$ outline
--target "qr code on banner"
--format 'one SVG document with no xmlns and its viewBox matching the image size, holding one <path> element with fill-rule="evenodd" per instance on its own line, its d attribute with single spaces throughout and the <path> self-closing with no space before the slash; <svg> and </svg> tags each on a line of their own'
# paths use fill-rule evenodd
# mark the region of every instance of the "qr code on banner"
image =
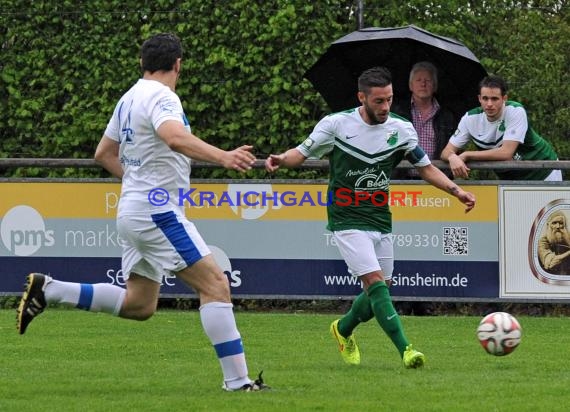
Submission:
<svg viewBox="0 0 570 412">
<path fill-rule="evenodd" d="M 468 247 L 468 227 L 443 227 L 443 255 L 452 255 L 456 256 L 461 255 L 468 255 L 469 248 Z"/>
</svg>

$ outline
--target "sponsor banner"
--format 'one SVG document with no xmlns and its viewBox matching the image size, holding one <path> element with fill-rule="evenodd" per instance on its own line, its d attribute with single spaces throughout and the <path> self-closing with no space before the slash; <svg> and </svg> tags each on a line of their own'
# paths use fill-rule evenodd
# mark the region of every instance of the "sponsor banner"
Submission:
<svg viewBox="0 0 570 412">
<path fill-rule="evenodd" d="M 339 294 L 335 289 L 303 283 L 314 277 L 300 274 L 323 273 L 327 272 L 346 276 L 346 269 L 331 233 L 326 230 L 326 185 L 266 184 L 195 184 L 192 192 L 181 193 L 194 205 L 186 207 L 188 217 L 194 222 L 224 268 L 232 267 L 230 262 L 245 262 L 253 277 L 260 277 L 278 267 L 280 272 L 272 276 L 286 279 L 297 279 L 304 295 Z M 58 269 L 62 268 L 65 276 L 83 276 L 70 268 L 79 259 L 85 262 L 77 268 L 83 270 L 103 261 L 121 259 L 121 241 L 117 233 L 115 221 L 121 185 L 113 183 L 1 183 L 0 188 L 0 257 L 7 265 L 0 270 L 0 293 L 19 292 L 21 283 L 18 279 L 18 289 L 13 289 L 10 276 L 22 272 L 21 261 L 32 271 L 43 271 L 44 263 L 59 262 L 52 271 L 59 278 Z M 435 270 L 451 277 L 463 271 L 464 265 L 498 263 L 498 225 L 497 188 L 493 186 L 466 186 L 479 197 L 479 206 L 472 212 L 465 215 L 463 206 L 454 198 L 428 185 L 397 185 L 392 188 L 394 225 L 394 243 L 396 264 L 412 265 L 416 261 L 431 265 L 446 262 L 447 267 Z M 406 296 L 420 296 L 422 288 L 415 284 L 406 286 Z M 281 286 L 274 286 L 267 294 L 282 295 Z M 168 293 L 187 293 L 180 290 L 170 288 Z M 498 270 L 486 274 L 498 278 Z M 257 293 L 253 284 L 247 294 Z M 287 293 L 297 294 L 292 285 Z M 438 294 L 447 297 L 443 288 Z M 263 289 L 268 283 L 260 279 Z M 407 204 L 412 197 L 416 203 Z M 120 265 L 114 262 L 115 272 Z"/>
<path fill-rule="evenodd" d="M 121 242 L 117 232 L 114 219 L 44 219 L 36 210 L 26 206 L 18 206 L 0 222 L 2 237 L 0 244 L 0 256 L 103 257 L 121 257 Z M 320 221 L 289 221 L 241 220 L 228 222 L 224 220 L 194 220 L 195 224 L 205 240 L 224 250 L 225 254 L 231 258 L 288 259 L 341 259 L 332 232 L 325 230 L 325 223 Z M 498 253 L 497 223 L 449 222 L 395 222 L 393 235 L 396 260 L 421 260 L 482 261 L 496 260 Z M 17 214 L 22 215 L 16 219 Z"/>
<path fill-rule="evenodd" d="M 116 231 L 115 216 L 118 198 L 112 188 L 118 188 L 117 184 L 81 184 L 67 183 L 43 184 L 0 184 L 0 195 L 2 199 L 0 222 L 0 256 L 121 256 L 120 240 Z M 221 218 L 196 217 L 192 219 L 206 240 L 220 246 L 233 258 L 305 258 L 314 259 L 339 257 L 332 235 L 326 228 L 326 215 L 314 220 L 306 211 L 317 212 L 324 208 L 308 206 L 297 209 L 293 206 L 267 210 L 267 214 L 277 218 L 265 219 L 263 214 L 253 215 L 254 210 L 240 210 L 241 218 L 228 207 Z M 454 205 L 453 210 L 461 215 L 454 217 L 450 211 L 439 211 L 436 217 L 431 216 L 431 206 L 424 206 L 411 212 L 403 207 L 394 207 L 394 245 L 397 259 L 414 260 L 438 260 L 442 259 L 463 260 L 492 260 L 497 258 L 498 250 L 496 204 L 491 196 L 471 213 L 465 215 L 461 204 Z M 301 199 L 303 193 L 325 187 L 314 185 L 282 185 Z M 478 220 L 471 220 L 477 210 L 482 210 Z M 414 184 L 409 191 L 427 187 Z M 227 187 L 232 185 L 206 185 L 211 192 L 213 186 Z M 190 213 L 201 214 L 202 209 Z M 248 185 L 259 190 L 259 185 Z M 400 215 L 411 214 L 407 219 Z M 244 186 L 239 191 L 248 192 Z M 483 192 L 490 188 L 479 188 Z"/>
<path fill-rule="evenodd" d="M 522 298 L 545 299 L 551 298 L 564 299 L 570 298 L 570 235 L 568 226 L 570 217 L 570 187 L 551 186 L 513 187 L 504 186 L 499 189 L 500 221 L 499 239 L 500 267 L 500 277 L 501 281 L 500 296 L 507 298 Z"/>
<path fill-rule="evenodd" d="M 217 255 L 218 251 L 214 250 L 218 262 L 228 277 L 233 296 L 237 298 L 241 296 L 276 296 L 283 297 L 294 296 L 353 297 L 362 291 L 359 280 L 346 272 L 346 266 L 342 260 L 231 259 Z M 395 267 L 391 294 L 396 297 L 469 298 L 496 298 L 498 291 L 497 262 L 462 262 L 456 265 L 451 265 L 447 262 L 413 262 L 398 262 Z M 120 258 L 77 258 L 0 257 L 0 277 L 2 281 L 2 293 L 9 294 L 20 293 L 27 273 L 37 271 L 55 276 L 60 280 L 84 283 L 108 283 L 124 286 L 126 281 L 120 268 Z M 165 277 L 161 289 L 162 296 L 195 296 L 193 292 L 175 277 Z"/>
</svg>

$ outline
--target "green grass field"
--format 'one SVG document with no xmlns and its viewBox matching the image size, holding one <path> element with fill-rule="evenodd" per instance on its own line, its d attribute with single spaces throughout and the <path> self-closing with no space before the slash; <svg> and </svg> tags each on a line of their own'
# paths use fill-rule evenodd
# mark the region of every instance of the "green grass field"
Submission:
<svg viewBox="0 0 570 412">
<path fill-rule="evenodd" d="M 138 323 L 103 315 L 72 310 L 50 309 L 31 324 L 25 336 L 19 336 L 15 329 L 15 310 L 0 310 L 1 347 L 0 376 L 0 411 L 370 411 L 570 411 L 569 333 L 570 319 L 561 317 L 518 317 L 523 327 L 523 341 L 513 354 L 500 358 L 486 354 L 474 336 L 479 317 L 402 317 L 408 337 L 427 357 L 427 366 L 419 370 L 404 369 L 396 350 L 373 321 L 359 327 L 356 334 L 362 355 L 362 365 L 355 367 L 344 364 L 328 331 L 329 323 L 338 316 L 327 314 L 237 313 L 237 320 L 245 345 L 251 376 L 263 368 L 265 381 L 275 388 L 270 392 L 247 393 L 226 393 L 221 390 L 221 372 L 213 351 L 201 328 L 197 311 L 160 311 L 149 321 Z"/>
</svg>

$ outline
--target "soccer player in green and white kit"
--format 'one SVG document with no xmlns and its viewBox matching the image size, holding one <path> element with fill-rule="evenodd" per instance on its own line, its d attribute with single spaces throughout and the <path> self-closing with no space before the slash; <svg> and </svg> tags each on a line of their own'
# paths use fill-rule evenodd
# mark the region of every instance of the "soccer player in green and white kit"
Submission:
<svg viewBox="0 0 570 412">
<path fill-rule="evenodd" d="M 379 324 L 395 345 L 407 368 L 420 368 L 425 362 L 424 354 L 414 349 L 406 337 L 400 320 L 393 306 L 388 287 L 392 276 L 394 262 L 391 214 L 388 199 L 391 172 L 404 157 L 416 167 L 421 177 L 433 185 L 453 195 L 466 205 L 466 211 L 470 211 L 475 205 L 475 195 L 463 190 L 432 164 L 418 143 L 417 134 L 411 122 L 390 113 L 393 96 L 391 73 L 382 66 L 365 70 L 358 79 L 358 96 L 361 106 L 347 111 L 329 115 L 318 122 L 310 136 L 299 146 L 277 155 L 270 155 L 265 162 L 266 169 L 272 173 L 280 167 L 290 168 L 299 166 L 309 157 L 320 157 L 329 154 L 330 174 L 329 192 L 333 197 L 327 208 L 328 216 L 328 228 L 332 232 L 350 272 L 361 280 L 364 290 L 355 300 L 349 312 L 331 324 L 330 330 L 337 342 L 343 359 L 347 364 L 360 364 L 360 354 L 352 331 L 361 323 L 375 318 Z"/>
<path fill-rule="evenodd" d="M 467 178 L 470 170 L 465 163 L 469 161 L 539 160 L 558 160 L 557 154 L 549 143 L 530 127 L 525 109 L 520 103 L 508 100 L 506 81 L 498 76 L 488 76 L 481 80 L 479 87 L 479 100 L 481 107 L 470 110 L 461 119 L 457 129 L 442 152 L 442 160 L 449 162 L 454 177 Z M 531 180 L 562 181 L 562 175 L 560 170 L 541 169 L 526 170 L 494 170 L 498 177 L 503 180 Z M 479 150 L 475 151 L 462 151 L 471 140 Z"/>
</svg>

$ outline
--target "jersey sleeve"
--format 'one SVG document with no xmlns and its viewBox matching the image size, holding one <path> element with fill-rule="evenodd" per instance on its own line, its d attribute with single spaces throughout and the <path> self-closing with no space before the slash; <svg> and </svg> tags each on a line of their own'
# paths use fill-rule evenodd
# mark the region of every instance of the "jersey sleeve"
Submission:
<svg viewBox="0 0 570 412">
<path fill-rule="evenodd" d="M 333 150 L 336 137 L 334 117 L 332 116 L 328 116 L 319 121 L 307 139 L 296 148 L 304 156 L 308 158 L 315 158 L 319 159 Z"/>
<path fill-rule="evenodd" d="M 512 106 L 505 107 L 506 112 L 504 121 L 505 129 L 503 136 L 503 140 L 515 141 L 520 143 L 524 143 L 525 138 L 528 128 L 528 121 L 525 109 L 521 106 L 514 107 Z"/>
<path fill-rule="evenodd" d="M 416 167 L 422 167 L 427 166 L 432 163 L 429 158 L 422 148 L 417 144 L 414 149 L 406 152 L 405 157 L 410 163 Z"/>
<path fill-rule="evenodd" d="M 469 131 L 469 125 L 468 114 L 465 114 L 461 119 L 456 130 L 449 140 L 449 143 L 458 148 L 464 148 L 469 142 L 471 138 L 471 135 Z"/>
<path fill-rule="evenodd" d="M 124 102 L 119 101 L 116 106 L 112 115 L 108 123 L 104 132 L 104 135 L 113 140 L 120 143 L 120 127 L 119 123 L 121 114 L 127 110 L 123 110 Z"/>
<path fill-rule="evenodd" d="M 178 96 L 168 89 L 163 89 L 161 92 L 156 94 L 152 100 L 149 108 L 151 121 L 155 130 L 159 128 L 162 123 L 168 120 L 173 120 L 178 121 L 184 124 L 184 120 L 185 118 L 181 102 Z"/>
</svg>

